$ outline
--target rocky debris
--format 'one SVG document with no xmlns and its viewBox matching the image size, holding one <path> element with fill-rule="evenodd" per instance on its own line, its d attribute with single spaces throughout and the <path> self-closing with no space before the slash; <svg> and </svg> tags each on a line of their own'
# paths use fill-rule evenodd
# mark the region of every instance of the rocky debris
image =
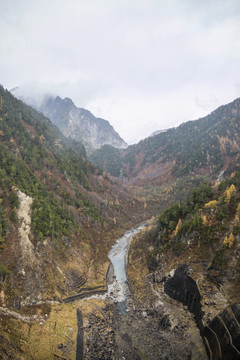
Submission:
<svg viewBox="0 0 240 360">
<path fill-rule="evenodd" d="M 35 255 L 34 247 L 29 238 L 30 233 L 31 229 L 31 206 L 34 198 L 32 198 L 21 191 L 17 189 L 17 194 L 20 202 L 18 212 L 18 218 L 20 223 L 19 230 L 19 241 L 21 250 L 23 265 L 35 265 L 37 262 L 36 253 Z M 26 274 L 24 267 L 21 270 L 23 276 L 27 275 Z"/>
<path fill-rule="evenodd" d="M 114 355 L 116 348 L 116 341 L 115 339 L 116 335 L 115 331 L 116 327 L 113 314 L 114 313 L 114 309 L 113 305 L 107 305 L 103 311 L 99 314 L 90 314 L 86 325 L 84 329 L 85 345 L 85 359 L 88 360 L 113 359 L 117 359 Z"/>
<path fill-rule="evenodd" d="M 207 359 L 203 344 L 197 344 L 201 339 L 193 319 L 186 310 L 182 310 L 185 316 L 185 321 L 180 322 L 176 325 L 172 326 L 170 318 L 164 311 L 162 305 L 151 309 L 135 306 L 133 299 L 129 298 L 126 304 L 126 311 L 124 315 L 121 311 L 120 304 L 109 304 L 98 314 L 91 313 L 88 318 L 84 328 L 85 348 L 85 360 L 114 359 L 137 360 L 144 359 L 155 360 L 168 359 L 177 360 L 194 359 L 198 360 L 203 359 Z M 203 350 L 201 354 L 201 345 Z"/>
</svg>

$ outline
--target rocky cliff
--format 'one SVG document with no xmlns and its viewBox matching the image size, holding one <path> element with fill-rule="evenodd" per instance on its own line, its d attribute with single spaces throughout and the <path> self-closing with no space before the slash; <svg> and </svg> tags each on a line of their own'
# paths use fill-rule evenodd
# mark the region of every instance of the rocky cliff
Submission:
<svg viewBox="0 0 240 360">
<path fill-rule="evenodd" d="M 83 143 L 88 153 L 91 153 L 93 150 L 101 148 L 103 145 L 107 144 L 117 148 L 126 148 L 127 144 L 123 140 L 110 124 L 109 122 L 103 119 L 95 117 L 91 112 L 84 109 L 76 107 L 72 100 L 68 98 L 62 99 L 59 97 L 45 97 L 45 98 L 39 109 L 46 116 L 50 118 L 54 124 L 58 126 L 65 136 L 72 138 Z"/>
<path fill-rule="evenodd" d="M 70 98 L 60 98 L 59 96 L 43 94 L 43 93 L 33 89 L 31 92 L 20 86 L 12 89 L 11 93 L 26 104 L 41 112 L 53 122 L 61 131 L 64 135 L 81 143 L 84 145 L 88 154 L 92 153 L 94 150 L 99 149 L 106 144 L 120 149 L 124 149 L 128 147 L 127 143 L 123 140 L 108 121 L 94 116 L 90 111 L 77 107 Z"/>
<path fill-rule="evenodd" d="M 173 276 L 165 282 L 164 291 L 171 297 L 183 303 L 187 307 L 190 312 L 194 314 L 195 320 L 199 329 L 205 345 L 209 359 L 213 360 L 224 359 L 240 359 L 240 325 L 239 320 L 240 304 L 235 304 L 226 308 L 220 313 L 215 316 L 210 323 L 206 322 L 205 314 L 201 309 L 201 301 L 202 299 L 201 292 L 196 281 L 190 276 L 188 267 L 184 265 L 176 269 Z"/>
</svg>

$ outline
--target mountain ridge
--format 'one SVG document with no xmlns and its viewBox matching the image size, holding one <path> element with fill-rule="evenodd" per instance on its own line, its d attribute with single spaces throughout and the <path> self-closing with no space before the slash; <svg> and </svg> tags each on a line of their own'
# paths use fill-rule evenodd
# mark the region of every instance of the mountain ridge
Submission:
<svg viewBox="0 0 240 360">
<path fill-rule="evenodd" d="M 222 166 L 238 153 L 240 132 L 239 124 L 240 112 L 240 99 L 238 98 L 230 103 L 220 107 L 205 117 L 200 119 L 183 123 L 176 128 L 171 128 L 166 131 L 151 137 L 142 140 L 137 144 L 129 146 L 126 150 L 119 150 L 115 151 L 116 155 L 114 166 L 108 158 L 108 153 L 103 148 L 94 152 L 90 157 L 91 161 L 102 168 L 117 176 L 123 174 L 128 180 L 137 182 L 144 175 L 144 171 L 148 172 L 149 176 L 156 180 L 154 174 L 159 168 L 159 178 L 162 170 L 167 166 L 171 168 L 171 174 L 176 174 L 173 176 L 182 176 L 193 173 L 208 173 L 220 171 Z M 118 164 L 118 171 L 115 171 L 116 165 L 116 157 Z"/>
<path fill-rule="evenodd" d="M 81 142 L 85 147 L 88 154 L 106 144 L 107 144 L 120 148 L 127 148 L 127 144 L 114 129 L 112 125 L 106 120 L 94 116 L 90 111 L 80 107 L 77 107 L 69 97 L 61 98 L 60 96 L 46 95 L 42 95 L 40 100 L 37 101 L 34 96 L 21 94 L 21 87 L 12 89 L 13 94 L 17 96 L 19 99 L 33 107 L 37 110 L 41 112 L 51 120 L 62 132 L 65 136 Z"/>
</svg>

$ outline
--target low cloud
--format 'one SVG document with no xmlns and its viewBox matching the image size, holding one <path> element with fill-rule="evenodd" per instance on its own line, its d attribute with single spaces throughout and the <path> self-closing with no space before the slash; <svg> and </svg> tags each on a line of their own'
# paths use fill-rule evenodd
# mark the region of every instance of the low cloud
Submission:
<svg viewBox="0 0 240 360">
<path fill-rule="evenodd" d="M 154 131 L 205 115 L 216 107 L 239 96 L 240 75 L 239 71 L 240 45 L 240 4 L 238 0 L 218 0 L 195 2 L 188 0 L 179 1 L 145 0 L 115 0 L 88 0 L 50 1 L 24 0 L 20 2 L 10 0 L 0 3 L 1 21 L 0 27 L 1 35 L 0 60 L 1 84 L 10 89 L 20 84 L 33 93 L 36 87 L 40 93 L 45 91 L 65 97 L 71 97 L 77 106 L 85 107 L 110 121 L 123 138 L 129 142 L 136 141 Z"/>
</svg>

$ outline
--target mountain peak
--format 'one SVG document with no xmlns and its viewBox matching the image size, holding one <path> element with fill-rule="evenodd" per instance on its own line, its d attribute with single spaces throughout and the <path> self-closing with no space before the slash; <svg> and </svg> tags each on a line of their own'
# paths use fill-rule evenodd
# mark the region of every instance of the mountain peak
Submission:
<svg viewBox="0 0 240 360">
<path fill-rule="evenodd" d="M 63 99 L 58 96 L 54 98 L 50 97 L 45 99 L 40 107 L 40 110 L 45 116 L 49 117 L 52 122 L 59 127 L 59 128 L 65 136 L 72 138 L 83 143 L 88 153 L 91 153 L 93 150 L 101 148 L 105 144 L 111 145 L 117 148 L 125 148 L 129 145 L 123 140 L 108 121 L 94 116 L 91 112 L 85 109 L 76 107 L 76 106 L 71 99 L 67 97 Z"/>
<path fill-rule="evenodd" d="M 63 98 L 53 95 L 34 92 L 34 93 L 27 91 L 24 88 L 16 87 L 10 91 L 19 99 L 41 112 L 51 120 L 61 131 L 64 135 L 80 142 L 84 145 L 88 154 L 92 153 L 95 150 L 100 148 L 105 144 L 122 149 L 127 148 L 127 144 L 114 129 L 112 125 L 106 120 L 96 117 L 88 110 L 76 106 L 70 97 Z"/>
</svg>

